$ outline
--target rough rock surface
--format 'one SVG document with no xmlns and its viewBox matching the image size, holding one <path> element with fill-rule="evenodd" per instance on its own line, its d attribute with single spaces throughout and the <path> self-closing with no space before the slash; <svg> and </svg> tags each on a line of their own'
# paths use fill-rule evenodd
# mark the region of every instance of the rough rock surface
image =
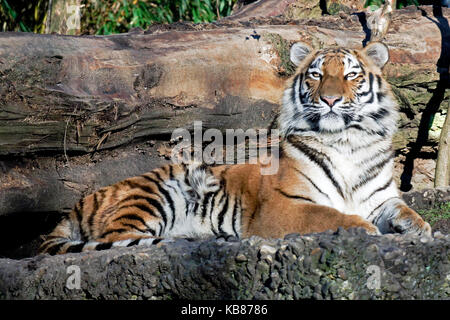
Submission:
<svg viewBox="0 0 450 320">
<path fill-rule="evenodd" d="M 42 255 L 18 260 L 0 258 L 0 299 L 304 299 L 450 299 L 450 236 L 445 226 L 434 225 L 434 240 L 401 235 L 368 236 L 363 230 L 355 229 L 301 236 L 292 234 L 284 239 L 264 239 L 257 237 L 236 241 L 208 239 L 190 242 L 182 239 L 148 247 L 119 248 L 105 251 L 57 256 Z M 438 188 L 404 193 L 403 198 L 413 209 L 428 209 L 450 201 L 450 188 Z M 74 273 L 70 266 L 80 267 L 80 289 L 69 289 Z M 440 222 L 448 225 L 449 219 Z"/>
<path fill-rule="evenodd" d="M 382 236 L 368 236 L 363 229 L 339 230 L 335 233 L 329 232 L 304 236 L 289 235 L 284 239 L 263 239 L 255 236 L 241 241 L 207 240 L 189 242 L 183 239 L 148 247 L 121 248 L 104 251 L 54 256 L 43 255 L 21 260 L 0 259 L 0 297 L 4 299 L 305 299 L 450 299 L 450 236 L 437 233 L 434 240 L 409 236 L 386 235 Z M 75 272 L 68 266 L 79 266 L 80 288 L 73 288 Z"/>
</svg>

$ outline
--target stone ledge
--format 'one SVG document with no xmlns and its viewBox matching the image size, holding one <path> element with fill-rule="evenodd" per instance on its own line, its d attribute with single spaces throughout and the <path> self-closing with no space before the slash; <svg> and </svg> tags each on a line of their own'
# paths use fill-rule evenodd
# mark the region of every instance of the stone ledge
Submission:
<svg viewBox="0 0 450 320">
<path fill-rule="evenodd" d="M 119 248 L 105 251 L 55 256 L 42 255 L 21 260 L 0 259 L 0 298 L 5 299 L 312 299 L 450 299 L 450 235 L 435 234 L 434 240 L 401 235 L 368 236 L 363 229 L 340 230 L 334 233 L 329 232 L 304 236 L 290 235 L 283 239 L 264 239 L 256 237 L 233 242 L 212 239 L 189 242 L 183 239 L 148 247 Z M 74 274 L 66 270 L 71 265 L 78 266 L 80 271 L 80 289 L 68 289 L 66 285 L 69 277 Z"/>
</svg>

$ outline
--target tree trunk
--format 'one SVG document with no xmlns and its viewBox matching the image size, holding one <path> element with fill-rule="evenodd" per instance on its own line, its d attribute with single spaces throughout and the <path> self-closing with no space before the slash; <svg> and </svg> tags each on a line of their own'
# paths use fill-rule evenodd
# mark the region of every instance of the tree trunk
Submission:
<svg viewBox="0 0 450 320">
<path fill-rule="evenodd" d="M 449 115 L 450 107 L 450 102 L 448 105 L 447 113 L 441 133 L 440 138 L 439 144 L 438 155 L 436 166 L 435 177 L 435 187 L 441 187 L 450 186 L 450 119 Z"/>
<path fill-rule="evenodd" d="M 69 35 L 76 35 L 80 34 L 80 23 L 81 13 L 80 15 L 81 0 L 49 0 L 49 5 L 45 32 L 49 34 L 53 33 Z"/>
<path fill-rule="evenodd" d="M 0 33 L 0 185 L 0 215 L 23 212 L 60 212 L 69 209 L 80 196 L 97 188 L 149 170 L 167 161 L 165 149 L 171 134 L 175 128 L 192 128 L 194 120 L 202 121 L 203 129 L 250 128 L 267 128 L 272 123 L 278 108 L 285 80 L 294 70 L 289 60 L 289 46 L 296 41 L 306 41 L 317 47 L 336 45 L 359 47 L 368 36 L 364 14 L 341 13 L 296 21 L 292 10 L 294 2 L 285 7 L 275 6 L 278 11 L 262 11 L 258 13 L 250 7 L 279 3 L 269 0 L 250 4 L 247 9 L 252 14 L 226 18 L 211 24 L 178 23 L 171 25 L 155 25 L 145 31 L 135 30 L 126 34 L 107 36 L 83 36 L 41 35 L 25 33 Z M 395 11 L 385 41 L 390 48 L 391 60 L 385 69 L 385 74 L 401 103 L 402 115 L 399 134 L 394 139 L 395 149 L 400 149 L 415 140 L 421 111 L 425 108 L 439 79 L 436 67 L 442 44 L 440 40 L 448 38 L 448 30 L 441 28 L 430 18 L 434 16 L 430 7 L 418 9 L 411 8 Z M 443 8 L 443 19 L 450 18 L 450 9 Z M 445 92 L 442 100 L 449 101 L 449 93 Z"/>
</svg>

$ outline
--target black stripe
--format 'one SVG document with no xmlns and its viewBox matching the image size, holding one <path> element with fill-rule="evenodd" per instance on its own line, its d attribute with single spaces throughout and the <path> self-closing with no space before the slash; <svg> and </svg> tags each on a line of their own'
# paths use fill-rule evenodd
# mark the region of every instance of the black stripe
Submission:
<svg viewBox="0 0 450 320">
<path fill-rule="evenodd" d="M 219 199 L 218 195 L 219 195 L 219 192 L 215 193 L 212 201 L 213 205 L 211 210 L 210 211 L 210 223 L 211 229 L 216 237 L 217 236 L 220 234 L 214 228 L 213 220 L 212 216 L 215 211 L 214 209 L 218 208 L 221 203 L 226 196 L 225 187 L 225 182 L 223 173 L 222 172 L 220 181 L 221 186 L 220 190 L 222 190 L 223 191 Z M 217 199 L 218 199 L 220 200 L 218 202 Z"/>
<path fill-rule="evenodd" d="M 185 173 L 184 182 L 187 186 L 191 186 L 191 185 L 188 178 L 189 178 L 190 174 L 190 173 L 186 171 Z"/>
<path fill-rule="evenodd" d="M 122 206 L 118 209 L 120 210 L 124 209 L 135 208 L 143 212 L 147 213 L 153 217 L 160 218 L 155 214 L 153 209 L 145 205 L 141 204 L 131 204 L 129 205 Z M 116 220 L 121 218 L 123 216 L 119 216 L 121 217 L 114 219 Z"/>
<path fill-rule="evenodd" d="M 316 58 L 310 65 L 308 69 L 309 72 L 310 69 L 314 69 L 318 68 L 318 66 L 319 62 L 323 60 L 323 57 L 322 59 L 318 59 Z"/>
<path fill-rule="evenodd" d="M 380 75 L 376 75 L 377 82 L 379 90 L 380 88 L 381 90 L 382 84 L 382 80 Z"/>
<path fill-rule="evenodd" d="M 389 198 L 385 200 L 375 208 L 374 208 L 368 216 L 367 219 L 368 220 L 372 214 L 388 201 L 399 197 L 392 197 L 390 198 Z M 381 218 L 381 215 L 379 215 L 375 218 L 377 219 L 371 222 L 375 225 L 377 225 L 378 220 Z"/>
<path fill-rule="evenodd" d="M 164 226 L 163 226 L 162 222 L 159 222 L 158 224 L 160 228 L 159 231 L 159 236 L 161 236 L 162 235 Z"/>
<path fill-rule="evenodd" d="M 130 231 L 128 230 L 130 229 L 119 228 L 117 229 L 113 229 L 105 232 L 98 238 L 103 238 L 108 235 L 114 233 L 120 233 L 118 234 L 122 233 Z"/>
<path fill-rule="evenodd" d="M 75 213 L 76 217 L 79 227 L 81 238 L 83 241 L 87 239 L 88 237 L 88 236 L 85 229 L 84 228 L 82 222 L 82 218 L 83 199 L 81 199 L 75 206 L 73 210 Z"/>
<path fill-rule="evenodd" d="M 364 144 L 354 148 L 351 148 L 351 153 L 355 153 L 360 150 L 362 149 L 366 149 L 367 147 L 372 146 L 375 144 L 380 142 L 381 141 L 386 141 L 382 138 L 379 138 L 375 140 L 370 142 L 369 144 Z"/>
<path fill-rule="evenodd" d="M 45 241 L 41 244 L 39 248 L 39 252 L 46 252 L 46 251 L 48 247 L 53 245 L 56 241 L 51 241 L 51 239 L 62 239 L 66 240 L 66 238 L 62 238 L 59 236 L 47 236 Z"/>
<path fill-rule="evenodd" d="M 171 165 L 169 165 L 169 176 L 170 180 L 174 179 L 173 170 L 173 166 Z"/>
<path fill-rule="evenodd" d="M 156 238 L 158 239 L 154 239 L 154 242 L 153 240 L 152 245 L 155 245 L 162 241 L 164 239 Z"/>
<path fill-rule="evenodd" d="M 186 200 L 186 198 L 184 199 L 185 207 L 185 216 L 187 217 L 189 214 L 189 209 L 190 211 L 189 204 L 190 204 L 189 201 Z"/>
<path fill-rule="evenodd" d="M 291 99 L 295 106 L 296 98 L 296 90 L 297 82 L 300 76 L 300 74 L 297 74 L 294 79 L 291 93 Z"/>
<path fill-rule="evenodd" d="M 76 216 L 77 221 L 79 225 L 81 225 L 82 219 L 81 209 L 80 205 L 81 199 L 75 206 L 73 210 Z"/>
<path fill-rule="evenodd" d="M 122 226 L 131 228 L 132 229 L 136 230 L 142 233 L 148 232 L 147 231 L 147 227 L 146 229 L 142 229 L 138 227 L 138 226 L 131 223 L 121 223 Z"/>
<path fill-rule="evenodd" d="M 212 197 L 217 193 L 213 192 L 209 192 L 207 193 L 206 193 L 205 197 L 204 197 L 202 205 L 203 205 L 201 217 L 202 217 L 202 222 L 204 222 L 204 218 L 205 220 L 207 214 L 207 210 L 209 203 L 212 199 Z"/>
<path fill-rule="evenodd" d="M 164 180 L 159 173 L 160 172 L 158 172 L 154 170 L 155 171 L 151 171 L 152 175 L 153 173 L 159 181 L 163 182 Z"/>
<path fill-rule="evenodd" d="M 374 93 L 372 93 L 369 100 L 364 103 L 370 104 L 374 102 Z"/>
<path fill-rule="evenodd" d="M 360 181 L 355 185 L 352 188 L 353 191 L 355 191 L 369 182 L 379 175 L 379 174 L 388 162 L 394 157 L 394 153 L 392 152 L 391 152 L 388 157 L 385 158 L 381 161 L 374 165 L 370 168 L 366 170 L 366 174 L 367 172 L 369 174 L 360 175 L 359 178 Z"/>
<path fill-rule="evenodd" d="M 170 193 L 161 186 L 160 183 L 152 178 L 145 175 L 142 175 L 142 177 L 149 181 L 153 182 L 156 185 L 159 192 L 162 193 L 165 198 L 167 203 L 168 203 L 170 208 L 172 212 L 172 217 L 170 229 L 172 229 L 174 226 L 175 221 L 176 217 L 175 205 Z M 159 178 L 157 179 L 161 179 L 161 178 L 157 172 L 152 172 Z"/>
<path fill-rule="evenodd" d="M 111 248 L 113 243 L 111 242 L 107 242 L 109 243 L 101 243 L 97 245 L 96 244 L 95 250 L 106 250 Z"/>
<path fill-rule="evenodd" d="M 302 88 L 303 74 L 301 77 L 301 80 L 299 88 L 299 94 L 300 102 L 301 104 L 305 104 L 307 103 L 306 98 L 307 98 L 309 93 L 308 91 L 302 92 Z M 308 88 L 309 90 L 309 86 L 307 82 L 305 82 L 305 84 Z"/>
<path fill-rule="evenodd" d="M 298 169 L 294 169 L 299 173 L 303 176 L 303 177 L 307 179 L 310 184 L 320 193 L 329 199 L 329 198 L 328 194 L 324 193 L 309 177 L 299 170 Z"/>
<path fill-rule="evenodd" d="M 95 192 L 93 195 L 93 209 L 88 219 L 88 225 L 90 228 L 91 231 L 92 229 L 93 223 L 95 216 L 95 215 L 98 209 L 98 202 L 97 195 Z"/>
<path fill-rule="evenodd" d="M 288 198 L 299 200 L 304 200 L 315 203 L 309 198 L 305 197 L 296 195 L 292 195 L 287 193 L 280 189 L 276 188 L 274 189 L 284 196 Z"/>
<path fill-rule="evenodd" d="M 239 235 L 236 229 L 236 225 L 238 212 L 240 209 L 240 201 L 241 203 L 240 197 L 239 199 L 235 199 L 233 210 L 232 219 L 232 228 L 234 233 L 238 238 L 239 236 Z M 238 202 L 239 200 L 239 204 Z"/>
<path fill-rule="evenodd" d="M 97 194 L 99 193 L 95 192 L 93 195 L 93 213 L 96 213 L 99 207 L 99 203 Z"/>
<path fill-rule="evenodd" d="M 372 154 L 368 157 L 366 157 L 356 163 L 355 164 L 360 167 L 363 165 L 365 165 L 369 164 L 374 161 L 377 157 L 373 157 L 375 156 Z M 382 155 L 389 154 L 392 152 L 392 148 L 390 145 L 388 148 L 384 148 L 377 152 L 379 153 L 381 159 L 381 157 Z M 373 146 L 373 144 L 369 145 L 372 146 Z M 368 169 L 364 170 L 367 171 L 367 170 Z"/>
<path fill-rule="evenodd" d="M 195 216 L 198 210 L 198 208 L 200 204 L 197 202 L 195 202 L 193 210 L 194 216 Z"/>
<path fill-rule="evenodd" d="M 133 245 L 138 245 L 141 239 L 139 238 L 140 239 L 136 239 L 130 242 L 127 246 L 128 247 L 135 246 Z"/>
<path fill-rule="evenodd" d="M 150 198 L 147 199 L 152 206 L 155 207 L 161 216 L 161 218 L 163 219 L 164 225 L 164 229 L 167 222 L 167 216 L 161 205 L 157 200 Z"/>
<path fill-rule="evenodd" d="M 353 124 L 347 127 L 348 128 L 352 128 L 362 131 L 366 131 L 361 125 L 357 124 Z"/>
<path fill-rule="evenodd" d="M 68 243 L 66 242 L 68 241 L 62 241 L 46 249 L 45 251 L 51 255 L 54 255 L 58 253 L 58 252 L 61 248 L 63 246 Z"/>
<path fill-rule="evenodd" d="M 389 111 L 388 110 L 384 108 L 380 108 L 378 111 L 374 112 L 368 114 L 369 117 L 378 122 L 380 120 L 384 118 L 389 115 Z"/>
<path fill-rule="evenodd" d="M 380 130 L 378 130 L 378 131 L 365 128 L 358 124 L 353 124 L 349 126 L 348 125 L 347 129 L 352 128 L 362 131 L 363 131 L 371 135 L 377 135 L 383 137 L 385 136 L 387 132 L 385 128 L 383 128 Z"/>
<path fill-rule="evenodd" d="M 98 191 L 97 193 L 101 196 L 99 200 L 100 203 L 102 203 L 105 197 L 105 193 L 107 192 L 107 189 L 103 188 L 99 190 Z"/>
<path fill-rule="evenodd" d="M 168 174 L 168 170 L 167 167 L 171 165 L 165 165 L 159 168 L 165 173 Z"/>
<path fill-rule="evenodd" d="M 348 126 L 349 124 L 353 119 L 352 115 L 346 113 L 342 113 L 342 117 L 344 121 L 345 126 Z"/>
<path fill-rule="evenodd" d="M 325 164 L 325 159 L 331 163 L 327 156 L 321 153 L 316 150 L 309 147 L 305 144 L 298 140 L 294 140 L 293 136 L 289 136 L 288 141 L 294 145 L 297 149 L 308 157 L 312 161 L 322 168 L 322 169 L 326 175 L 335 187 L 340 195 L 344 198 L 342 190 L 340 186 L 331 172 L 330 168 Z"/>
<path fill-rule="evenodd" d="M 115 218 L 113 221 L 114 222 L 123 219 L 135 220 L 141 222 L 145 227 L 146 225 L 146 221 L 139 216 L 135 214 L 126 214 Z M 137 207 L 142 210 L 141 208 L 140 208 L 136 205 L 131 205 L 128 207 Z M 148 208 L 144 208 L 147 209 L 148 211 Z M 123 209 L 122 207 L 121 209 Z"/>
<path fill-rule="evenodd" d="M 377 100 L 380 102 L 386 95 L 386 94 L 381 92 L 377 92 Z"/>
<path fill-rule="evenodd" d="M 84 246 L 86 243 L 80 243 L 78 244 L 71 245 L 66 249 L 66 253 L 75 253 L 82 252 L 82 250 Z"/>
<path fill-rule="evenodd" d="M 142 185 L 135 182 L 129 181 L 130 180 L 126 180 L 121 183 L 128 185 L 131 189 L 140 189 L 147 193 L 152 194 L 156 194 L 153 189 L 148 186 Z"/>
<path fill-rule="evenodd" d="M 136 195 L 131 195 L 123 199 L 118 203 L 119 205 L 119 210 L 125 208 L 136 207 L 141 210 L 148 213 L 152 216 L 158 218 L 160 218 L 155 213 L 153 209 L 149 207 L 147 207 L 141 204 L 132 204 L 121 206 L 123 204 L 128 201 L 135 200 L 144 200 L 149 206 L 153 203 L 149 200 L 153 198 L 142 196 L 143 195 L 138 195 L 134 194 Z M 153 200 L 157 201 L 154 199 L 153 199 Z"/>
<path fill-rule="evenodd" d="M 365 92 L 360 93 L 359 95 L 362 96 L 366 96 L 371 93 L 373 94 L 373 84 L 374 78 L 372 73 L 369 73 L 369 90 Z M 373 100 L 373 95 L 372 98 Z"/>
<path fill-rule="evenodd" d="M 149 227 L 147 227 L 145 231 L 145 233 L 149 233 L 154 236 L 156 235 L 156 231 L 153 229 Z"/>
<path fill-rule="evenodd" d="M 223 207 L 218 215 L 218 229 L 219 233 L 224 233 L 223 228 L 224 219 L 225 215 L 228 210 L 229 202 L 229 196 L 226 196 L 225 202 Z"/>
<path fill-rule="evenodd" d="M 348 58 L 350 57 L 345 57 L 348 65 L 349 65 L 349 69 L 350 69 L 356 66 L 355 64 L 354 66 L 352 59 Z"/>
<path fill-rule="evenodd" d="M 363 200 L 363 202 L 367 201 L 369 199 L 375 194 L 386 189 L 392 184 L 393 180 L 392 176 L 388 181 L 388 182 L 371 193 L 368 197 Z"/>
</svg>

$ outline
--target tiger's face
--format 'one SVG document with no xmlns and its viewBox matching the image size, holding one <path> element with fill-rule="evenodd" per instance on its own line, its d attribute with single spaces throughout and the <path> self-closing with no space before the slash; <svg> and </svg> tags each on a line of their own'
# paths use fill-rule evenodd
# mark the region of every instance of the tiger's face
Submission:
<svg viewBox="0 0 450 320">
<path fill-rule="evenodd" d="M 382 133 L 388 129 L 376 122 L 395 112 L 395 105 L 392 100 L 389 85 L 381 78 L 381 69 L 388 60 L 388 51 L 386 46 L 381 43 L 374 43 L 359 51 L 345 48 L 334 48 L 315 51 L 303 43 L 296 43 L 291 50 L 291 60 L 298 66 L 298 70 L 285 93 L 283 100 L 283 107 L 280 117 L 280 129 L 288 127 L 289 133 L 301 134 L 306 132 L 327 133 L 337 133 L 354 129 L 377 133 Z M 391 119 L 385 125 L 392 126 Z"/>
</svg>

